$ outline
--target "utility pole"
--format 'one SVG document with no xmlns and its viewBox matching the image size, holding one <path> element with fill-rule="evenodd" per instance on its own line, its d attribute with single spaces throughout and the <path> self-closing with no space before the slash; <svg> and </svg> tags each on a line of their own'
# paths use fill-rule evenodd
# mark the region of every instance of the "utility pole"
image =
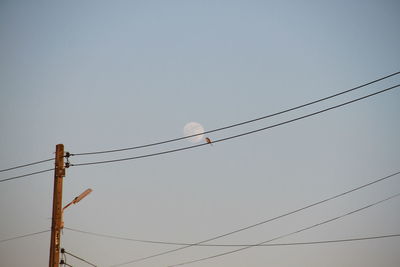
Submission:
<svg viewBox="0 0 400 267">
<path fill-rule="evenodd" d="M 54 178 L 53 204 L 51 235 L 50 250 L 49 263 L 49 267 L 59 267 L 60 257 L 60 240 L 62 217 L 62 200 L 63 178 L 65 176 L 64 155 L 64 145 L 59 143 L 56 147 Z"/>
</svg>

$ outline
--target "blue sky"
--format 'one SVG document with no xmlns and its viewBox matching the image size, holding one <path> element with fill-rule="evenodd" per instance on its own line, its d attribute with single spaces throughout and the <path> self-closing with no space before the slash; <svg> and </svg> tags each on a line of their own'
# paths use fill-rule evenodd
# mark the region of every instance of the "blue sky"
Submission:
<svg viewBox="0 0 400 267">
<path fill-rule="evenodd" d="M 399 2 L 385 1 L 39 1 L 0 1 L 0 169 L 52 157 L 56 144 L 63 143 L 67 152 L 75 153 L 129 147 L 182 136 L 184 125 L 191 121 L 199 122 L 209 130 L 276 112 L 342 91 L 400 70 Z M 176 153 L 137 160 L 102 165 L 70 167 L 65 178 L 63 199 L 65 204 L 88 187 L 94 191 L 78 205 L 69 207 L 65 215 L 66 227 L 105 234 L 142 239 L 182 242 L 196 242 L 271 218 L 390 174 L 399 171 L 400 99 L 399 88 L 354 104 L 293 123 L 244 137 Z M 256 248 L 198 263 L 191 266 L 378 266 L 399 266 L 399 238 L 351 243 L 288 247 Z M 51 225 L 53 174 L 49 172 L 0 184 L 0 240 L 49 229 Z M 395 177 L 366 189 L 290 217 L 218 240 L 214 243 L 256 243 L 339 215 L 399 192 L 399 177 Z M 281 242 L 295 242 L 400 233 L 399 199 L 393 199 L 380 205 L 332 223 L 286 238 Z M 69 251 L 101 266 L 110 266 L 165 251 L 174 247 L 139 243 L 95 237 L 65 230 L 61 244 Z M 49 233 L 0 243 L 0 266 L 44 266 L 48 263 Z M 273 118 L 208 135 L 214 140 L 264 127 L 350 100 L 397 84 L 400 80 L 397 76 L 377 84 L 335 99 Z M 227 248 L 192 248 L 127 266 L 164 266 L 225 252 Z M 135 156 L 192 145 L 186 140 L 158 147 L 100 156 L 72 157 L 70 162 L 78 163 Z M 53 167 L 51 162 L 29 168 L 0 173 L 0 179 Z M 81 266 L 79 261 L 68 258 L 73 266 Z"/>
</svg>

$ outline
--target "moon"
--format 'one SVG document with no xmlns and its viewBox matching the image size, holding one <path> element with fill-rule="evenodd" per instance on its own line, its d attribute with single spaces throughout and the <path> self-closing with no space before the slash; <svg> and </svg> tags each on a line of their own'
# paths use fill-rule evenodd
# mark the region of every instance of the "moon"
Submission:
<svg viewBox="0 0 400 267">
<path fill-rule="evenodd" d="M 197 143 L 202 140 L 204 136 L 202 133 L 204 133 L 204 129 L 202 125 L 200 123 L 194 122 L 189 122 L 184 126 L 183 133 L 185 137 L 197 134 L 200 134 L 189 138 L 188 139 L 189 141 L 193 143 Z"/>
</svg>

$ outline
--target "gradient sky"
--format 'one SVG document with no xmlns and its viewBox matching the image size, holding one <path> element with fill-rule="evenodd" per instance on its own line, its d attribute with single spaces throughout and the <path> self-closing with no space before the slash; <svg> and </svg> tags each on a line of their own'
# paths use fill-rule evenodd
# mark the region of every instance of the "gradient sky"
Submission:
<svg viewBox="0 0 400 267">
<path fill-rule="evenodd" d="M 400 70 L 400 1 L 139 1 L 2 1 L 0 7 L 0 169 L 53 157 L 57 143 L 64 143 L 66 152 L 77 153 L 135 146 L 182 136 L 184 125 L 191 121 L 199 122 L 209 130 L 276 112 L 342 91 Z M 63 203 L 67 203 L 87 188 L 94 191 L 78 204 L 66 209 L 65 227 L 122 237 L 177 242 L 197 242 L 262 221 L 356 187 L 400 170 L 400 88 L 359 102 L 290 124 L 225 142 L 161 156 L 101 165 L 70 167 L 64 180 Z M 400 267 L 400 238 L 321 245 L 255 248 L 187 266 L 253 266 Z M 0 183 L 0 240 L 50 229 L 53 182 L 52 171 L 37 175 Z M 400 177 L 396 177 L 295 215 L 212 242 L 226 244 L 257 243 L 345 213 L 400 192 Z M 400 233 L 400 199 L 396 198 L 348 217 L 284 239 L 279 242 L 296 242 L 371 236 Z M 109 266 L 159 253 L 177 247 L 108 239 L 64 230 L 62 247 L 74 254 L 102 266 Z M 0 243 L 0 266 L 47 266 L 51 235 L 47 233 Z M 350 100 L 399 83 L 397 76 L 383 82 L 332 100 L 276 117 L 209 135 L 214 140 L 264 127 Z M 232 248 L 191 248 L 126 266 L 165 266 L 224 252 Z M 71 163 L 78 163 L 137 156 L 192 145 L 186 140 L 157 147 L 106 155 L 71 157 Z M 37 166 L 0 173 L 0 179 L 50 168 L 52 161 Z M 74 266 L 87 266 L 69 256 L 68 263 Z"/>
</svg>

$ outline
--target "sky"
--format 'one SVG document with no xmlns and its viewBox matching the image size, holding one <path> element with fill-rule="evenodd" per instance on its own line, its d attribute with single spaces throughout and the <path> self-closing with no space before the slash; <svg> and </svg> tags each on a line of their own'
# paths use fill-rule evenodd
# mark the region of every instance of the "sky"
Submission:
<svg viewBox="0 0 400 267">
<path fill-rule="evenodd" d="M 53 157 L 56 144 L 63 144 L 70 154 L 132 147 L 182 137 L 185 124 L 198 121 L 206 131 L 261 117 L 331 95 L 400 71 L 400 2 L 387 0 L 362 1 L 15 1 L 1 0 L 0 5 L 0 170 Z M 246 227 L 295 210 L 400 171 L 400 87 L 327 112 L 245 136 L 181 151 L 138 159 L 95 165 L 73 166 L 66 170 L 63 191 L 64 206 L 89 187 L 94 191 L 76 205 L 68 207 L 64 214 L 65 228 L 125 238 L 171 242 L 194 243 Z M 51 171 L 0 183 L 0 266 L 47 266 L 49 257 L 50 232 L 9 240 L 8 239 L 51 229 L 53 175 Z M 373 240 L 297 246 L 256 247 L 187 265 L 192 266 L 308 266 L 396 267 L 400 265 L 400 237 Z M 235 249 L 231 247 L 192 247 L 134 263 L 120 264 L 179 248 L 173 245 L 152 244 L 107 238 L 64 229 L 60 245 L 71 253 L 99 266 L 168 266 L 219 254 Z M 212 244 L 256 244 L 342 215 L 389 197 L 400 192 L 400 176 L 396 175 L 355 192 L 283 218 L 212 241 Z M 400 198 L 393 198 L 380 204 L 320 226 L 274 241 L 279 244 L 400 234 Z M 210 140 L 218 140 L 297 118 L 399 84 L 400 74 L 380 82 L 317 104 L 256 122 L 208 134 Z M 70 157 L 71 164 L 128 158 L 193 146 L 187 139 L 161 145 L 116 153 Z M 0 173 L 0 180 L 52 168 L 54 163 L 49 162 Z M 73 266 L 90 266 L 68 255 L 67 263 Z"/>
</svg>

